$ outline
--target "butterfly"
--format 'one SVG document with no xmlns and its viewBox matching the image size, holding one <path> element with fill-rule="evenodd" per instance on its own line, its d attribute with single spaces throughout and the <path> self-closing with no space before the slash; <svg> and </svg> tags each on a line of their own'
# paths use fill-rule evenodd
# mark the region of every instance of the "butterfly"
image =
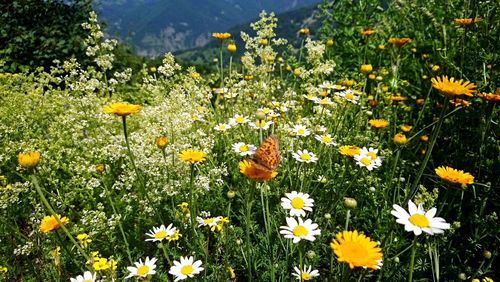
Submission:
<svg viewBox="0 0 500 282">
<path fill-rule="evenodd" d="M 253 157 L 248 160 L 256 169 L 264 171 L 269 173 L 274 171 L 278 166 L 281 158 L 279 150 L 278 140 L 276 136 L 271 135 L 263 141 L 261 145 L 257 148 L 256 152 Z"/>
</svg>

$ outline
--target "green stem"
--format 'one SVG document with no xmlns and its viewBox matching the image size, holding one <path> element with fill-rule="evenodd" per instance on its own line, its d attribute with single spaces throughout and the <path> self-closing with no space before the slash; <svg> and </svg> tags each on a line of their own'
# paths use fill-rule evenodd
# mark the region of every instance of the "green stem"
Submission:
<svg viewBox="0 0 500 282">
<path fill-rule="evenodd" d="M 190 182 L 189 189 L 190 187 L 189 199 L 190 215 L 190 219 L 192 234 L 193 236 L 196 232 L 195 228 L 196 218 L 196 210 L 194 200 L 194 175 L 195 171 L 194 169 L 194 165 L 190 165 Z"/>
<path fill-rule="evenodd" d="M 223 68 L 223 41 L 221 41 L 220 54 L 220 76 L 221 80 L 220 83 L 220 87 L 223 88 L 224 86 Z"/>
<path fill-rule="evenodd" d="M 265 185 L 260 185 L 261 195 L 261 201 L 263 212 L 263 218 L 265 226 L 266 236 L 269 255 L 270 260 L 271 274 L 271 281 L 275 281 L 275 277 L 274 260 L 273 250 L 270 237 L 270 222 L 269 201 L 267 191 L 267 186 Z"/>
<path fill-rule="evenodd" d="M 63 231 L 73 244 L 84 257 L 86 260 L 90 260 L 90 257 L 88 255 L 73 237 L 68 230 L 62 223 L 59 217 L 51 206 L 41 190 L 37 177 L 35 175 L 31 174 L 31 176 L 30 174 L 31 180 L 34 185 L 36 190 L 39 195 L 42 202 L 46 208 L 50 213 L 56 220 L 58 224 Z"/>
<path fill-rule="evenodd" d="M 350 213 L 351 211 L 349 208 L 347 211 L 345 226 L 345 229 L 343 229 L 347 231 L 348 229 L 350 217 Z"/>
<path fill-rule="evenodd" d="M 413 278 L 414 263 L 416 251 L 417 245 L 417 237 L 415 237 L 413 241 L 412 246 L 410 262 L 410 267 L 409 271 L 408 282 L 412 282 Z"/>
<path fill-rule="evenodd" d="M 161 245 L 164 255 L 169 265 L 169 266 L 173 266 L 173 265 L 169 257 L 167 248 L 166 243 L 163 243 L 162 241 Z"/>
<path fill-rule="evenodd" d="M 119 229 L 125 244 L 127 254 L 130 264 L 133 264 L 133 262 L 130 250 L 128 241 L 125 234 L 121 221 L 121 217 L 119 217 L 120 219 L 118 222 Z M 105 185 L 104 179 L 101 179 L 102 182 L 109 202 L 112 208 L 114 214 L 118 219 L 118 214 L 113 200 L 109 191 L 106 184 Z"/>
<path fill-rule="evenodd" d="M 247 261 L 248 281 L 253 281 L 253 256 L 251 252 L 251 240 L 250 236 L 251 232 L 250 227 L 251 229 L 251 211 L 253 200 L 252 201 L 253 194 L 253 190 L 257 188 L 256 187 L 252 187 L 248 193 L 246 193 L 245 206 L 245 229 L 246 235 L 245 242 Z"/>
</svg>

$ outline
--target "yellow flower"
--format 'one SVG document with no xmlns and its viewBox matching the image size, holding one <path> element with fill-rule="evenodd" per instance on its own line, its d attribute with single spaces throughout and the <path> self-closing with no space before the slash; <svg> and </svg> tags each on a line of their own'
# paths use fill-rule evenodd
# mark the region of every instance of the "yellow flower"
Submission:
<svg viewBox="0 0 500 282">
<path fill-rule="evenodd" d="M 104 172 L 105 168 L 105 164 L 103 163 L 99 163 L 95 165 L 95 169 L 97 173 L 101 173 Z"/>
<path fill-rule="evenodd" d="M 362 64 L 360 67 L 360 72 L 365 73 L 363 74 L 367 74 L 370 73 L 373 69 L 372 65 L 370 64 Z"/>
<path fill-rule="evenodd" d="M 406 96 L 394 95 L 392 95 L 388 97 L 388 99 L 394 102 L 399 102 L 408 100 L 408 97 Z"/>
<path fill-rule="evenodd" d="M 427 135 L 422 135 L 420 138 L 421 141 L 423 142 L 427 142 L 429 140 L 429 136 Z"/>
<path fill-rule="evenodd" d="M 393 138 L 394 143 L 398 145 L 402 145 L 408 142 L 407 141 L 406 135 L 405 135 L 402 133 L 397 133 Z"/>
<path fill-rule="evenodd" d="M 0 273 L 4 273 L 8 272 L 8 268 L 4 266 L 0 266 Z"/>
<path fill-rule="evenodd" d="M 487 101 L 494 102 L 500 102 L 500 93 L 481 93 L 476 96 L 478 96 Z"/>
<path fill-rule="evenodd" d="M 348 86 L 346 87 L 352 86 L 356 83 L 355 82 L 354 80 L 346 79 L 341 81 L 338 83 L 342 86 Z"/>
<path fill-rule="evenodd" d="M 341 146 L 338 150 L 340 154 L 347 156 L 353 157 L 355 155 L 359 154 L 361 149 L 357 146 L 353 145 L 344 145 L 346 146 Z"/>
<path fill-rule="evenodd" d="M 225 33 L 221 33 L 215 32 L 217 33 L 212 33 L 212 37 L 216 38 L 220 40 L 224 40 L 230 38 L 231 36 L 231 34 L 226 32 Z"/>
<path fill-rule="evenodd" d="M 385 45 L 381 44 L 379 44 L 378 47 L 379 49 L 384 50 L 385 49 Z"/>
<path fill-rule="evenodd" d="M 109 269 L 112 265 L 110 263 L 107 258 L 97 258 L 96 261 L 93 262 L 92 267 L 96 271 Z"/>
<path fill-rule="evenodd" d="M 367 37 L 372 35 L 376 33 L 376 30 L 373 29 L 368 27 L 365 27 L 361 32 L 362 35 Z"/>
<path fill-rule="evenodd" d="M 28 152 L 20 153 L 18 155 L 18 162 L 21 167 L 28 168 L 32 168 L 36 167 L 39 163 L 40 159 L 40 153 L 37 151 L 26 151 Z"/>
<path fill-rule="evenodd" d="M 204 152 L 199 150 L 188 149 L 186 150 L 182 150 L 178 155 L 179 158 L 183 161 L 187 163 L 192 165 L 195 164 L 200 163 L 206 160 L 205 156 L 207 155 Z"/>
<path fill-rule="evenodd" d="M 327 38 L 326 42 L 326 46 L 333 46 L 334 43 L 333 38 L 329 37 L 330 38 Z"/>
<path fill-rule="evenodd" d="M 200 73 L 196 72 L 197 71 L 193 71 L 189 73 L 189 76 L 194 79 L 197 79 L 201 77 Z"/>
<path fill-rule="evenodd" d="M 142 106 L 128 103 L 126 102 L 115 102 L 107 105 L 103 108 L 104 112 L 112 114 L 119 116 L 127 116 L 138 112 L 142 110 Z"/>
<path fill-rule="evenodd" d="M 441 94 L 448 98 L 452 98 L 456 96 L 464 95 L 468 96 L 472 96 L 475 91 L 476 85 L 468 81 L 464 81 L 461 79 L 457 81 L 452 76 L 449 80 L 448 76 L 442 76 L 440 77 L 436 77 L 431 79 L 433 88 L 437 89 Z"/>
<path fill-rule="evenodd" d="M 400 128 L 403 132 L 407 132 L 411 131 L 412 127 L 413 126 L 406 124 L 404 124 L 400 126 Z"/>
<path fill-rule="evenodd" d="M 299 29 L 299 33 L 302 35 L 308 35 L 310 32 L 309 28 L 304 27 Z"/>
<path fill-rule="evenodd" d="M 412 42 L 412 39 L 408 38 L 395 38 L 393 37 L 388 40 L 389 43 L 399 46 L 401 46 L 408 43 Z"/>
<path fill-rule="evenodd" d="M 236 52 L 237 48 L 235 43 L 233 42 L 235 41 L 231 41 L 227 46 L 227 50 L 232 53 Z"/>
<path fill-rule="evenodd" d="M 437 168 L 436 167 L 435 171 L 438 176 L 442 179 L 446 181 L 451 183 L 465 185 L 469 184 L 473 184 L 474 180 L 474 176 L 473 176 L 469 173 L 467 173 L 462 170 L 458 170 L 451 167 L 445 166 L 441 166 Z"/>
<path fill-rule="evenodd" d="M 67 225 L 65 224 L 69 223 L 69 219 L 67 217 L 63 217 L 61 218 L 57 213 L 57 219 L 56 218 L 56 217 L 52 215 L 50 216 L 45 216 L 42 220 L 39 227 L 42 232 L 47 233 L 51 231 L 56 230 L 61 227 L 61 225 L 63 225 Z M 57 221 L 58 218 L 61 224 L 60 226 L 58 219 Z"/>
<path fill-rule="evenodd" d="M 277 171 L 271 171 L 263 169 L 262 169 L 256 165 L 253 161 L 251 161 L 243 160 L 239 162 L 239 166 L 240 172 L 249 178 L 255 180 L 262 180 L 267 181 L 273 178 L 277 175 Z"/>
<path fill-rule="evenodd" d="M 371 239 L 363 234 L 359 234 L 357 230 L 352 231 L 345 231 L 339 232 L 329 245 L 337 257 L 337 261 L 347 263 L 351 269 L 355 267 L 359 267 L 375 269 L 379 269 L 382 261 L 383 256 L 381 248 L 379 248 L 376 242 L 371 240 Z"/>
<path fill-rule="evenodd" d="M 455 24 L 458 25 L 462 26 L 469 25 L 483 21 L 482 20 L 482 18 L 478 17 L 474 17 L 476 18 L 455 18 L 454 21 Z"/>
<path fill-rule="evenodd" d="M 166 149 L 164 148 L 167 146 L 168 142 L 168 138 L 165 136 L 160 136 L 155 139 L 155 143 L 160 150 Z"/>
<path fill-rule="evenodd" d="M 89 235 L 85 233 L 80 233 L 82 234 L 78 234 L 76 238 L 83 247 L 87 247 L 88 243 L 91 243 L 92 241 Z"/>
<path fill-rule="evenodd" d="M 453 105 L 457 107 L 458 106 L 462 106 L 467 107 L 471 105 L 472 103 L 472 102 L 465 100 L 457 98 L 453 99 L 450 99 L 449 102 Z"/>
<path fill-rule="evenodd" d="M 384 128 L 388 126 L 390 122 L 384 119 L 372 119 L 368 121 L 369 125 L 375 128 Z"/>
</svg>

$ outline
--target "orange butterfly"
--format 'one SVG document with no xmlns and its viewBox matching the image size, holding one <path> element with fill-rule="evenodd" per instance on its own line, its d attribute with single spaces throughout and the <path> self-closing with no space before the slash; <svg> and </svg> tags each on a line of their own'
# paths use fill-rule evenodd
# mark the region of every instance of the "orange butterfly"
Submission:
<svg viewBox="0 0 500 282">
<path fill-rule="evenodd" d="M 276 136 L 272 135 L 263 141 L 263 143 L 257 148 L 256 152 L 252 158 L 248 160 L 256 169 L 264 171 L 269 173 L 275 171 L 279 164 L 281 158 L 279 150 L 278 140 Z"/>
</svg>

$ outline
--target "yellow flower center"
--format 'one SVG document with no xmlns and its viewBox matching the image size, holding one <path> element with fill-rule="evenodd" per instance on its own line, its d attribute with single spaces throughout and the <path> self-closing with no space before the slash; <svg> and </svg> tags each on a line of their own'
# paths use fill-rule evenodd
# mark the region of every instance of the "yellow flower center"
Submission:
<svg viewBox="0 0 500 282">
<path fill-rule="evenodd" d="M 322 139 L 322 142 L 326 143 L 330 143 L 332 140 L 332 138 L 328 136 L 322 136 L 321 141 Z"/>
<path fill-rule="evenodd" d="M 329 100 L 327 99 L 321 99 L 319 103 L 323 105 L 326 104 L 330 103 L 329 102 Z"/>
<path fill-rule="evenodd" d="M 304 160 L 310 160 L 311 158 L 311 156 L 310 155 L 306 153 L 302 153 L 300 156 L 301 159 Z"/>
<path fill-rule="evenodd" d="M 291 204 L 294 209 L 302 209 L 304 206 L 304 202 L 300 197 L 296 197 L 292 199 Z"/>
<path fill-rule="evenodd" d="M 297 130 L 297 133 L 301 135 L 305 133 L 305 130 L 301 128 Z"/>
<path fill-rule="evenodd" d="M 184 275 L 188 275 L 192 273 L 193 272 L 193 268 L 192 265 L 186 265 L 181 268 L 181 273 Z"/>
<path fill-rule="evenodd" d="M 369 166 L 371 164 L 371 160 L 369 158 L 363 157 L 365 158 L 361 158 L 360 161 L 360 162 L 366 166 Z"/>
<path fill-rule="evenodd" d="M 236 123 L 243 123 L 245 121 L 243 117 L 239 116 L 235 118 Z"/>
<path fill-rule="evenodd" d="M 214 220 L 214 218 L 206 218 L 208 219 L 204 219 L 204 221 L 203 221 L 205 225 L 210 225 Z"/>
<path fill-rule="evenodd" d="M 366 154 L 372 159 L 370 160 L 375 160 L 377 158 L 377 154 L 375 152 L 371 152 L 371 151 Z"/>
<path fill-rule="evenodd" d="M 166 236 L 166 232 L 165 230 L 161 230 L 159 231 L 154 234 L 154 238 L 157 239 L 165 238 Z"/>
<path fill-rule="evenodd" d="M 370 255 L 365 246 L 362 245 L 357 242 L 344 242 L 341 246 L 341 251 L 343 258 L 344 256 L 344 261 L 352 262 L 355 265 L 363 265 L 367 257 Z"/>
<path fill-rule="evenodd" d="M 419 214 L 415 214 L 411 216 L 410 216 L 409 220 L 412 224 L 422 228 L 425 227 L 429 227 L 429 223 L 430 223 L 428 219 L 425 215 Z"/>
<path fill-rule="evenodd" d="M 83 282 L 92 282 L 92 280 L 86 279 L 87 280 L 83 280 Z"/>
<path fill-rule="evenodd" d="M 345 96 L 346 99 L 351 100 L 355 97 L 354 96 L 352 93 L 347 93 Z"/>
<path fill-rule="evenodd" d="M 310 278 L 310 274 L 307 272 L 301 272 L 301 279 L 304 280 L 309 280 Z"/>
<path fill-rule="evenodd" d="M 141 265 L 143 266 L 138 267 L 137 271 L 137 275 L 141 275 L 140 276 L 147 274 L 149 271 L 149 266 L 145 265 Z"/>
<path fill-rule="evenodd" d="M 308 232 L 307 228 L 303 227 L 305 226 L 299 225 L 297 226 L 293 229 L 293 232 L 294 236 L 300 237 L 303 236 L 307 236 Z"/>
<path fill-rule="evenodd" d="M 240 152 L 247 152 L 248 150 L 248 146 L 245 144 L 241 145 L 239 148 Z"/>
</svg>

